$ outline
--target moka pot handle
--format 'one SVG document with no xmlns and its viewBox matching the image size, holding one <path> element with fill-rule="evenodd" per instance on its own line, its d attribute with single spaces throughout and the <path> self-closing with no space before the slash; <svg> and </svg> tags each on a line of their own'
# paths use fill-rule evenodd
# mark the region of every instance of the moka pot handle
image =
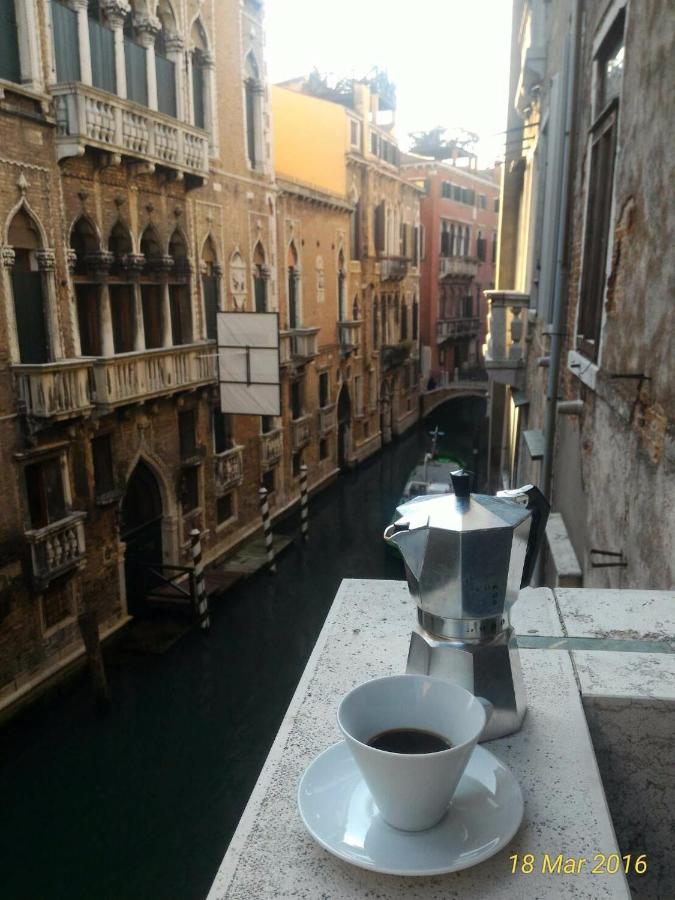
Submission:
<svg viewBox="0 0 675 900">
<path fill-rule="evenodd" d="M 529 586 L 534 571 L 535 563 L 541 547 L 550 510 L 550 504 L 539 489 L 533 485 L 526 485 L 516 489 L 500 491 L 496 496 L 514 500 L 518 502 L 526 502 L 526 507 L 531 515 L 531 522 L 520 588 Z"/>
</svg>

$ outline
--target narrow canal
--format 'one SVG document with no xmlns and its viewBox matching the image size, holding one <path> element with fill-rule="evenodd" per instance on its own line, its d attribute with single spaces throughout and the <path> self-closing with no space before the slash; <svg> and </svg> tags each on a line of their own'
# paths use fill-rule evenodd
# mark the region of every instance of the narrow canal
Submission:
<svg viewBox="0 0 675 900">
<path fill-rule="evenodd" d="M 280 560 L 277 577 L 262 573 L 231 589 L 213 608 L 211 633 L 190 632 L 165 655 L 140 655 L 113 649 L 105 654 L 113 702 L 107 714 L 96 713 L 85 678 L 80 677 L 0 731 L 0 897 L 10 900 L 203 900 L 221 861 L 342 578 L 403 578 L 402 563 L 387 551 L 381 537 L 412 467 L 419 461 L 428 442 L 427 430 L 437 424 L 447 433 L 440 446 L 469 465 L 484 413 L 484 400 L 448 403 L 438 414 L 311 500 L 310 539 L 304 547 L 297 540 Z M 298 524 L 289 519 L 282 528 L 293 534 Z"/>
</svg>

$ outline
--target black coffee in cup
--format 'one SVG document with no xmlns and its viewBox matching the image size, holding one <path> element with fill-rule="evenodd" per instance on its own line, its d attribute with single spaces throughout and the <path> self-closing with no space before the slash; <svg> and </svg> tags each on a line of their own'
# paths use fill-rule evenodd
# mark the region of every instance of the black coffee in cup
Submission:
<svg viewBox="0 0 675 900">
<path fill-rule="evenodd" d="M 399 728 L 387 730 L 376 735 L 367 741 L 367 745 L 373 748 L 393 753 L 408 754 L 427 754 L 449 749 L 453 746 L 448 740 L 432 732 L 411 728 Z"/>
</svg>

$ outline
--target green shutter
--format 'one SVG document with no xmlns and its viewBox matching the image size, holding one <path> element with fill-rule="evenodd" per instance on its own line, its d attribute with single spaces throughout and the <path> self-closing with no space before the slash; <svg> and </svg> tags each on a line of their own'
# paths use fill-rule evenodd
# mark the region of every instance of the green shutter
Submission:
<svg viewBox="0 0 675 900">
<path fill-rule="evenodd" d="M 197 127 L 204 128 L 205 124 L 204 97 L 204 79 L 202 67 L 193 60 L 192 67 L 193 101 L 194 115 L 194 123 Z M 248 89 L 247 91 L 247 106 L 248 104 Z"/>
<path fill-rule="evenodd" d="M 0 78 L 17 83 L 21 82 L 20 60 L 18 42 L 18 34 L 14 3 L 14 0 L 0 0 Z"/>
<path fill-rule="evenodd" d="M 157 95 L 158 101 L 158 110 L 173 117 L 176 117 L 176 95 L 175 64 L 169 60 L 160 55 L 156 54 L 155 58 L 156 66 Z"/>
<path fill-rule="evenodd" d="M 116 81 L 114 50 L 114 36 L 111 30 L 89 17 L 89 31 L 91 54 L 92 76 L 92 82 L 94 86 L 111 93 L 116 93 L 117 88 Z"/>
<path fill-rule="evenodd" d="M 79 81 L 81 80 L 79 57 L 79 42 L 78 37 L 77 14 L 56 0 L 52 0 L 51 8 L 52 12 L 53 34 L 57 81 L 61 83 Z"/>
<path fill-rule="evenodd" d="M 127 86 L 127 99 L 147 107 L 148 103 L 148 93 L 146 59 L 146 49 L 125 36 L 124 41 L 125 63 Z"/>
</svg>

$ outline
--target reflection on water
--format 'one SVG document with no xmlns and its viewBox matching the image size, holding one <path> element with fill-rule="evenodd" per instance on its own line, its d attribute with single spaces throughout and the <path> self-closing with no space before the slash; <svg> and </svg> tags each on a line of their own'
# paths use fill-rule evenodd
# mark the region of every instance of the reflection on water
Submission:
<svg viewBox="0 0 675 900">
<path fill-rule="evenodd" d="M 210 634 L 191 632 L 163 656 L 136 655 L 117 650 L 105 654 L 114 705 L 107 715 L 95 714 L 86 682 L 78 680 L 0 732 L 1 871 L 3 900 L 34 900 L 38 898 L 82 900 L 188 900 L 205 897 L 342 578 L 403 578 L 401 560 L 386 551 L 382 536 L 409 472 L 424 452 L 425 434 L 420 430 L 404 437 L 311 501 L 310 539 L 306 547 L 297 542 L 279 561 L 277 578 L 263 573 L 230 590 L 214 609 Z M 459 419 L 444 428 L 459 433 Z M 290 520 L 284 527 L 290 534 L 297 525 Z"/>
</svg>

